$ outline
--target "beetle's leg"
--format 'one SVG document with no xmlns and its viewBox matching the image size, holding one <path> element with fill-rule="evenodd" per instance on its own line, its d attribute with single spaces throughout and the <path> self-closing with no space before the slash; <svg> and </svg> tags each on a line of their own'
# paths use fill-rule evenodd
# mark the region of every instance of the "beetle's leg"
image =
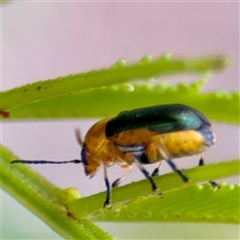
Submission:
<svg viewBox="0 0 240 240">
<path fill-rule="evenodd" d="M 199 161 L 199 165 L 197 166 L 204 166 L 205 164 L 204 157 L 203 159 L 203 154 L 201 154 L 200 157 Z M 213 188 L 219 189 L 221 187 L 214 181 L 209 181 L 209 182 Z"/>
<path fill-rule="evenodd" d="M 122 164 L 121 167 L 122 168 L 126 169 L 126 171 L 122 176 L 117 179 L 112 183 L 112 187 L 117 187 L 124 178 L 130 173 L 132 169 L 132 165 L 126 164 Z"/>
<path fill-rule="evenodd" d="M 159 174 L 159 170 L 162 162 L 160 161 L 157 166 L 154 170 L 151 175 L 153 177 L 154 176 L 158 176 Z"/>
<path fill-rule="evenodd" d="M 188 177 L 186 177 L 182 171 L 178 169 L 176 165 L 170 160 L 172 159 L 168 159 L 167 162 L 170 166 L 174 172 L 178 173 L 181 178 L 182 178 L 183 182 L 188 182 L 189 181 Z"/>
<path fill-rule="evenodd" d="M 155 183 L 154 181 L 146 169 L 139 163 L 137 159 L 134 158 L 134 161 L 138 168 L 139 168 L 146 178 L 148 178 L 151 184 L 152 188 L 153 191 L 157 191 L 158 189 L 158 188 Z"/>
<path fill-rule="evenodd" d="M 78 142 L 81 147 L 83 146 L 83 142 L 81 137 L 80 130 L 79 129 L 75 129 L 75 131 L 76 137 Z"/>
<path fill-rule="evenodd" d="M 203 154 L 201 154 L 200 157 L 198 166 L 202 166 L 205 165 L 205 160 L 204 162 Z"/>
<path fill-rule="evenodd" d="M 104 203 L 104 206 L 102 207 L 106 208 L 110 206 L 110 202 L 111 190 L 109 180 L 107 174 L 107 168 L 106 164 L 103 165 L 104 169 L 104 179 L 107 190 L 106 191 L 106 199 Z"/>
</svg>

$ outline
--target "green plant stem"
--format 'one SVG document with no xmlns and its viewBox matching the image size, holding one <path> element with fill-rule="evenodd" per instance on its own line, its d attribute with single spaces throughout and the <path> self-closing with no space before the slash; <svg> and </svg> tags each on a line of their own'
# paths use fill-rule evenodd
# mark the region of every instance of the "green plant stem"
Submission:
<svg viewBox="0 0 240 240">
<path fill-rule="evenodd" d="M 110 235 L 102 230 L 87 219 L 79 219 L 72 217 L 72 216 L 65 207 L 66 203 L 66 195 L 64 191 L 54 186 L 35 172 L 28 166 L 15 164 L 14 165 L 10 164 L 10 160 L 19 159 L 1 145 L 1 184 L 4 189 L 44 221 L 55 231 L 66 239 L 113 239 Z"/>
</svg>

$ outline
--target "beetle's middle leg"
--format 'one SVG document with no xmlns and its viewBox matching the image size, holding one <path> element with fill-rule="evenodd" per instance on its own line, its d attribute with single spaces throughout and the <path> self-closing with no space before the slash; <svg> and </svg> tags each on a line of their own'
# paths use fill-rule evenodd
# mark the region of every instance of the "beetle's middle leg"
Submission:
<svg viewBox="0 0 240 240">
<path fill-rule="evenodd" d="M 162 161 L 160 161 L 157 166 L 154 170 L 151 175 L 152 177 L 160 175 L 159 174 L 159 170 L 161 166 Z"/>
<path fill-rule="evenodd" d="M 148 178 L 151 184 L 153 192 L 154 191 L 158 191 L 158 188 L 155 183 L 153 179 L 148 172 L 139 162 L 135 157 L 134 160 L 134 161 L 137 166 L 144 175 L 147 179 Z"/>
<path fill-rule="evenodd" d="M 189 182 L 189 180 L 187 176 L 185 176 L 183 172 L 177 168 L 177 166 L 173 163 L 171 159 L 168 159 L 167 162 L 170 166 L 174 172 L 178 173 L 178 174 L 182 179 L 184 183 Z"/>
<path fill-rule="evenodd" d="M 123 179 L 130 173 L 132 169 L 132 165 L 126 164 L 122 164 L 121 167 L 122 168 L 126 169 L 126 171 L 122 176 L 117 179 L 112 183 L 112 187 L 114 187 L 118 186 Z"/>
</svg>

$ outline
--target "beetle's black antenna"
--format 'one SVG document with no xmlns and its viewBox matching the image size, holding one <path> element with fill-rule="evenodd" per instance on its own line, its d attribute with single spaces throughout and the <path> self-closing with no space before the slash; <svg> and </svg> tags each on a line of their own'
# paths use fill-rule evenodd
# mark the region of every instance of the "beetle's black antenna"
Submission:
<svg viewBox="0 0 240 240">
<path fill-rule="evenodd" d="M 11 164 L 19 163 L 22 164 L 65 164 L 72 163 L 77 164 L 82 163 L 82 160 L 74 159 L 75 160 L 61 161 L 56 161 L 40 160 L 14 160 L 9 163 Z M 75 130 L 77 140 L 81 147 L 83 146 L 83 142 L 81 137 L 80 130 L 78 129 Z"/>
<path fill-rule="evenodd" d="M 11 164 L 19 163 L 26 164 L 66 164 L 71 163 L 78 164 L 82 162 L 82 160 L 74 159 L 75 160 L 63 161 L 55 161 L 39 160 L 14 160 L 9 163 Z"/>
</svg>

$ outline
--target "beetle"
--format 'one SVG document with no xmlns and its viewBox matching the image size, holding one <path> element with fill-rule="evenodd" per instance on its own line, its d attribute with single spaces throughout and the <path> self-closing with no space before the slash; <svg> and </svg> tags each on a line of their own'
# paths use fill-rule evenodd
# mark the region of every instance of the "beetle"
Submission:
<svg viewBox="0 0 240 240">
<path fill-rule="evenodd" d="M 158 189 L 154 181 L 153 177 L 158 175 L 160 166 L 164 159 L 176 173 L 181 177 L 184 182 L 188 182 L 188 178 L 172 161 L 171 159 L 200 154 L 199 166 L 204 165 L 203 152 L 208 148 L 214 145 L 216 140 L 216 136 L 212 129 L 212 126 L 208 119 L 199 111 L 191 107 L 180 104 L 166 104 L 153 106 L 120 112 L 116 117 L 103 119 L 93 125 L 86 134 L 84 142 L 82 141 L 79 130 L 76 130 L 77 139 L 82 148 L 81 153 L 81 160 L 59 161 L 33 160 L 15 160 L 10 163 L 44 164 L 83 163 L 85 174 L 91 178 L 94 176 L 101 166 L 103 166 L 106 189 L 106 198 L 104 203 L 104 207 L 108 207 L 110 203 L 111 186 L 107 174 L 107 168 L 115 164 L 119 165 L 127 171 L 112 183 L 112 187 L 116 187 L 130 172 L 134 162 L 143 174 L 150 182 L 153 191 L 157 191 Z M 151 176 L 142 164 L 151 164 L 158 163 Z M 218 186 L 215 182 L 211 181 L 212 186 Z"/>
</svg>

